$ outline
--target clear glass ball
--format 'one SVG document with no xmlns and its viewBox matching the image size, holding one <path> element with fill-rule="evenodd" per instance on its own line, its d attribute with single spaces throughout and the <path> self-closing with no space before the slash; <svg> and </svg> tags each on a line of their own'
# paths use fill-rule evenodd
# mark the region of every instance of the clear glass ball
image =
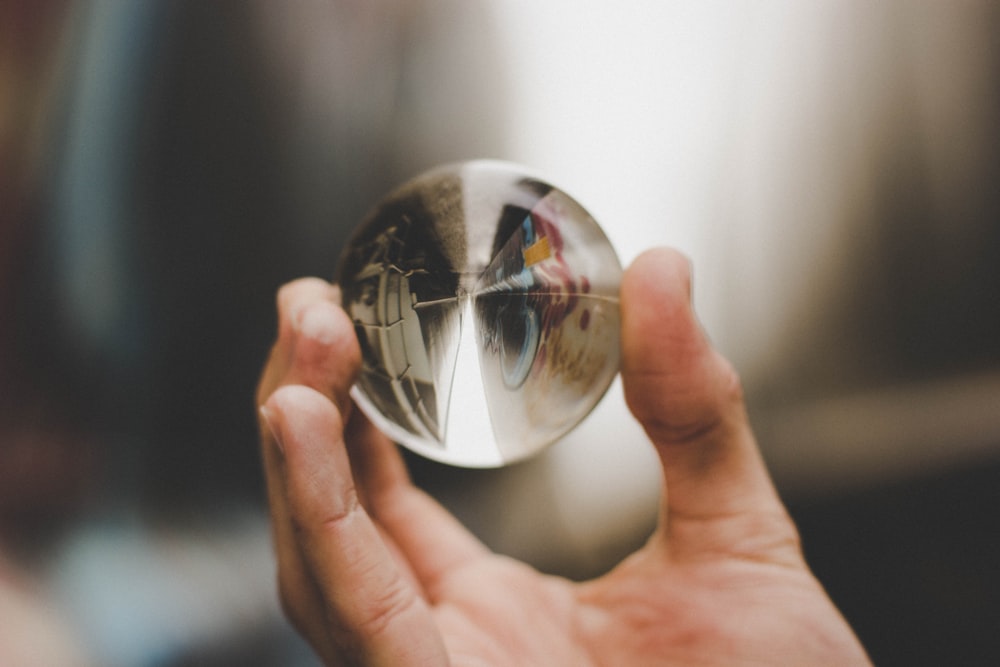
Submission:
<svg viewBox="0 0 1000 667">
<path fill-rule="evenodd" d="M 344 307 L 356 326 L 364 364 L 352 394 L 359 407 L 391 439 L 430 459 L 466 467 L 498 467 L 529 457 L 565 435 L 593 409 L 609 387 L 619 367 L 619 290 L 622 268 L 610 242 L 593 218 L 566 193 L 506 162 L 474 161 L 442 166 L 421 175 L 387 195 L 363 221 L 345 250 L 338 273 Z"/>
</svg>

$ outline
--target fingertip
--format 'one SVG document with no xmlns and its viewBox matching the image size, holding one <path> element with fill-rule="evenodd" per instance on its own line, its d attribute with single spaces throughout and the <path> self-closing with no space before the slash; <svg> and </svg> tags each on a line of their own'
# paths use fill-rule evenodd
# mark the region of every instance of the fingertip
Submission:
<svg viewBox="0 0 1000 667">
<path fill-rule="evenodd" d="M 283 431 L 290 422 L 303 422 L 311 424 L 318 419 L 327 419 L 326 415 L 334 406 L 327 397 L 317 390 L 308 386 L 296 384 L 288 384 L 277 388 L 270 396 L 261 407 L 261 412 L 268 416 L 268 426 L 274 430 Z"/>
<path fill-rule="evenodd" d="M 647 375 L 650 371 L 666 371 L 675 366 L 680 357 L 688 356 L 688 348 L 702 346 L 703 334 L 694 314 L 691 302 L 692 270 L 690 260 L 678 250 L 664 247 L 652 249 L 641 254 L 625 272 L 621 286 L 623 354 L 623 373 L 627 374 L 636 369 Z"/>
<path fill-rule="evenodd" d="M 343 309 L 329 301 L 317 301 L 309 304 L 301 311 L 295 324 L 296 336 L 293 355 L 291 378 L 329 394 L 342 409 L 346 409 L 349 400 L 348 393 L 354 382 L 361 365 L 361 353 L 353 323 Z"/>
<path fill-rule="evenodd" d="M 647 250 L 640 254 L 624 272 L 622 288 L 623 297 L 633 295 L 637 293 L 644 294 L 648 292 L 673 294 L 689 301 L 691 293 L 692 267 L 690 259 L 680 251 L 669 247 L 660 247 Z"/>
<path fill-rule="evenodd" d="M 290 307 L 303 299 L 310 300 L 318 298 L 331 299 L 335 285 L 320 278 L 312 276 L 308 276 L 293 280 L 282 285 L 279 289 L 277 295 L 277 302 L 279 309 L 290 313 Z"/>
<path fill-rule="evenodd" d="M 344 336 L 345 329 L 350 328 L 350 323 L 345 324 L 346 315 L 339 307 L 328 301 L 317 301 L 303 306 L 300 311 L 296 313 L 292 320 L 293 329 L 302 337 L 312 340 L 322 345 L 328 345 L 337 341 Z"/>
<path fill-rule="evenodd" d="M 315 389 L 304 385 L 291 384 L 280 387 L 271 395 L 261 408 L 262 412 L 269 415 L 268 425 L 275 439 L 280 445 L 282 455 L 294 469 L 300 469 L 305 461 L 305 469 L 315 469 L 319 462 L 330 456 L 338 442 L 343 442 L 345 421 L 339 408 L 331 400 Z"/>
<path fill-rule="evenodd" d="M 303 310 L 313 303 L 325 301 L 340 304 L 339 295 L 331 284 L 317 277 L 304 277 L 284 284 L 278 290 L 276 296 L 276 304 L 279 322 L 279 337 L 284 337 L 294 330 L 294 323 L 301 318 Z"/>
</svg>

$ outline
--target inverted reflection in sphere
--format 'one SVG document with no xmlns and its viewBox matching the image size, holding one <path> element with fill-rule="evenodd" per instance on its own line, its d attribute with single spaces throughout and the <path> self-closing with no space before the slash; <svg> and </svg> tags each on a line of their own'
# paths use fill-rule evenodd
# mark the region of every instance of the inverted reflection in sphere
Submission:
<svg viewBox="0 0 1000 667">
<path fill-rule="evenodd" d="M 363 367 L 352 394 L 365 414 L 392 439 L 429 458 L 467 467 L 495 467 L 526 458 L 558 439 L 581 421 L 601 399 L 617 371 L 619 360 L 619 286 L 622 268 L 607 238 L 591 216 L 567 194 L 507 163 L 475 161 L 443 166 L 415 178 L 384 198 L 356 231 L 342 259 L 337 279 L 342 289 L 344 307 L 353 320 L 362 349 Z"/>
</svg>

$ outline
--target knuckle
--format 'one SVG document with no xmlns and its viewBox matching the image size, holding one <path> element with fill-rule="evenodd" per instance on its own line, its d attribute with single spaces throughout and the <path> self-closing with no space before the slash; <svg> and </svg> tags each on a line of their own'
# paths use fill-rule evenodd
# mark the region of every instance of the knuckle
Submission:
<svg viewBox="0 0 1000 667">
<path fill-rule="evenodd" d="M 355 517 L 356 513 L 364 511 L 361 505 L 357 489 L 352 480 L 345 480 L 343 488 L 338 490 L 337 494 L 341 500 L 332 506 L 323 505 L 322 512 L 310 511 L 309 505 L 302 507 L 293 501 L 293 508 L 289 518 L 292 531 L 298 544 L 303 545 L 307 548 L 311 544 L 331 539 L 339 541 L 340 533 L 351 528 L 347 524 Z M 308 498 L 307 502 L 316 500 Z"/>
<path fill-rule="evenodd" d="M 625 388 L 626 402 L 634 416 L 640 421 L 651 438 L 657 443 L 677 445 L 704 441 L 725 430 L 732 417 L 741 413 L 744 397 L 741 379 L 735 368 L 721 355 L 714 353 L 710 360 L 710 371 L 685 383 L 680 377 L 658 371 L 633 371 Z"/>
<path fill-rule="evenodd" d="M 702 440 L 710 435 L 723 425 L 723 416 L 710 396 L 687 387 L 678 390 L 671 382 L 658 381 L 651 376 L 648 381 L 635 384 L 626 394 L 626 401 L 633 414 L 640 422 L 652 440 L 659 444 L 679 445 Z"/>
<path fill-rule="evenodd" d="M 742 404 L 744 400 L 744 393 L 742 381 L 738 371 L 727 359 L 716 353 L 716 363 L 719 374 L 719 382 L 721 389 L 721 396 L 730 404 Z"/>
<path fill-rule="evenodd" d="M 398 619 L 405 615 L 418 604 L 419 599 L 412 587 L 397 573 L 394 577 L 387 582 L 380 594 L 361 610 L 355 625 L 359 635 L 373 639 L 379 637 L 388 631 Z"/>
</svg>

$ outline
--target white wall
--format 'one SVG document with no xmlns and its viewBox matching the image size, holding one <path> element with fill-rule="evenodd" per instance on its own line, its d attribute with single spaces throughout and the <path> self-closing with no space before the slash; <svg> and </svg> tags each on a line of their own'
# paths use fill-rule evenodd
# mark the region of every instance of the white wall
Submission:
<svg viewBox="0 0 1000 667">
<path fill-rule="evenodd" d="M 901 145 L 928 165 L 926 176 L 945 236 L 974 192 L 993 187 L 978 169 L 991 149 L 975 139 L 990 128 L 991 21 L 989 3 L 814 1 L 661 2 L 655 1 L 507 0 L 490 4 L 510 67 L 506 105 L 512 128 L 508 158 L 539 168 L 581 201 L 605 227 L 625 264 L 650 245 L 671 244 L 695 260 L 695 302 L 712 338 L 735 363 L 751 391 L 803 362 L 830 369 L 853 364 L 864 374 L 864 340 L 843 340 L 840 322 L 862 316 L 856 305 L 859 258 L 870 258 L 880 216 L 875 203 Z M 839 450 L 810 453 L 792 445 L 778 424 L 766 424 L 778 444 L 769 452 L 783 480 L 836 487 L 861 478 L 871 481 L 914 472 L 913 460 L 942 462 L 948 455 L 916 455 L 902 430 L 882 427 L 883 441 L 855 442 L 851 431 L 831 432 L 829 423 L 848 422 L 859 412 L 855 402 L 804 406 L 802 414 L 824 414 L 822 443 Z M 575 438 L 589 442 L 608 436 L 625 415 L 613 396 Z M 872 400 L 894 406 L 883 422 L 927 411 L 928 399 L 917 404 L 890 388 Z M 615 463 L 623 479 L 635 473 L 639 496 L 654 483 L 643 470 L 645 452 L 636 451 L 632 459 Z M 955 383 L 917 389 L 924 398 L 952 393 Z M 596 467 L 578 461 L 569 476 L 583 479 Z M 994 386 L 989 378 L 961 383 L 962 387 Z M 796 419 L 795 439 L 808 430 L 807 420 Z M 913 447 L 940 450 L 945 445 L 913 442 Z M 612 456 L 595 444 L 591 457 Z"/>
</svg>

